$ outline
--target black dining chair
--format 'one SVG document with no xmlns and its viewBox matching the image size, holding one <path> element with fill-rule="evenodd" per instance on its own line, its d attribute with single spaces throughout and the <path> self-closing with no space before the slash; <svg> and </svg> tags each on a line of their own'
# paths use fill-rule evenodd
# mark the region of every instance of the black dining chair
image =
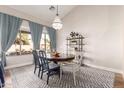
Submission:
<svg viewBox="0 0 124 93">
<path fill-rule="evenodd" d="M 43 73 L 47 72 L 47 85 L 49 81 L 49 77 L 53 75 L 58 74 L 60 78 L 60 66 L 59 65 L 54 63 L 55 62 L 48 62 L 48 60 L 47 60 L 45 51 L 40 50 L 39 53 L 40 58 L 42 66 L 41 64 L 42 67 L 41 68 L 42 73 L 41 71 L 41 80 L 43 76 Z"/>
<path fill-rule="evenodd" d="M 33 53 L 34 63 L 35 64 L 34 73 L 35 73 L 37 69 L 38 67 L 38 78 L 40 75 L 41 67 L 41 63 L 38 56 L 38 52 L 35 50 L 33 50 L 32 53 Z"/>
</svg>

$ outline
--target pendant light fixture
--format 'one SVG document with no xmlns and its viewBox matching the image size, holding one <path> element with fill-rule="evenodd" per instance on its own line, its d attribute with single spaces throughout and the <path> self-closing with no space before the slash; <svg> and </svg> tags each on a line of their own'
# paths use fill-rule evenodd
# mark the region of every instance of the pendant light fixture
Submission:
<svg viewBox="0 0 124 93">
<path fill-rule="evenodd" d="M 56 16 L 52 24 L 52 27 L 57 30 L 63 29 L 62 28 L 63 25 L 62 22 L 59 16 L 58 9 L 58 4 L 57 6 L 57 10 L 56 8 L 57 11 Z"/>
</svg>

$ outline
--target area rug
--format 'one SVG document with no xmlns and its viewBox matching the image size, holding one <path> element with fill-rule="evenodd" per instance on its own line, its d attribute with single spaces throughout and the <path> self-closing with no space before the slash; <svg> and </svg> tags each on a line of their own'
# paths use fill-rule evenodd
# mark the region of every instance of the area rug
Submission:
<svg viewBox="0 0 124 93">
<path fill-rule="evenodd" d="M 81 67 L 81 71 L 76 73 L 76 86 L 74 85 L 73 78 L 73 74 L 70 72 L 68 72 L 64 71 L 62 77 L 61 82 L 58 76 L 57 75 L 51 76 L 49 80 L 49 84 L 47 86 L 46 80 L 47 78 L 46 74 L 43 78 L 43 79 L 38 78 L 37 73 L 35 74 L 33 73 L 34 67 L 34 65 L 30 65 L 28 66 L 27 66 L 16 68 L 10 70 L 12 78 L 12 83 L 14 88 L 112 88 L 114 83 L 114 81 L 115 73 L 107 71 L 94 68 L 90 67 L 84 66 Z"/>
</svg>

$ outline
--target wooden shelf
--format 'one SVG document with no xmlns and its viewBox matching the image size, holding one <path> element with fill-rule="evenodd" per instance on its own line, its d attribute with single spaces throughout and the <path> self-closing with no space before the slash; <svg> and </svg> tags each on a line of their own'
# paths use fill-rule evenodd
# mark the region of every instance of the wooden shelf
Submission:
<svg viewBox="0 0 124 93">
<path fill-rule="evenodd" d="M 79 37 L 81 38 L 68 38 L 65 40 L 69 40 L 80 39 L 86 39 L 83 37 Z"/>
<path fill-rule="evenodd" d="M 67 52 L 70 52 L 73 51 L 71 52 L 76 51 L 83 51 L 83 46 L 86 44 L 83 43 L 83 39 L 85 39 L 83 36 L 78 33 L 74 34 L 75 32 L 71 32 L 70 35 L 70 37 L 67 37 L 66 41 L 67 39 L 67 45 L 66 43 L 67 48 Z M 73 33 L 73 35 L 71 34 Z"/>
</svg>

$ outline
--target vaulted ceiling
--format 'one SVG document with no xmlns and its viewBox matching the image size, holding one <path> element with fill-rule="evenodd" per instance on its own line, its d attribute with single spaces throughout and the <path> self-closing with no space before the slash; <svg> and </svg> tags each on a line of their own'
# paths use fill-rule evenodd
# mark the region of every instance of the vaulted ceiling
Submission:
<svg viewBox="0 0 124 93">
<path fill-rule="evenodd" d="M 8 7 L 12 8 L 16 10 L 27 14 L 38 18 L 45 21 L 49 23 L 49 24 L 52 23 L 53 20 L 56 14 L 56 10 L 52 11 L 49 10 L 50 5 L 19 5 L 21 6 L 17 5 L 9 5 Z M 60 17 L 61 19 L 67 15 L 71 10 L 72 12 L 72 8 L 73 9 L 77 6 L 73 5 L 60 5 L 59 7 L 58 5 Z"/>
</svg>

